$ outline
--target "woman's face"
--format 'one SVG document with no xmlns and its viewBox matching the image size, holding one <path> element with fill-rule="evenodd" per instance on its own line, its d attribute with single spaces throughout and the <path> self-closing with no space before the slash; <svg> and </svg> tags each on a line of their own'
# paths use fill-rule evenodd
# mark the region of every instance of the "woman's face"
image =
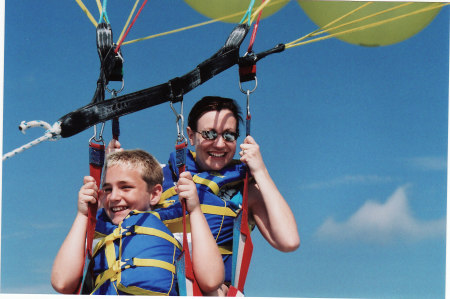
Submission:
<svg viewBox="0 0 450 299">
<path fill-rule="evenodd" d="M 225 132 L 235 133 L 236 131 L 237 122 L 231 110 L 226 109 L 219 111 L 211 111 L 207 112 L 200 117 L 197 122 L 197 132 L 192 131 L 191 127 L 187 127 L 187 131 L 191 145 L 195 146 L 196 156 L 196 160 L 201 170 L 220 170 L 228 164 L 233 159 L 236 149 L 236 141 L 228 142 L 221 136 Z M 219 134 L 215 140 L 210 140 L 204 139 L 200 133 L 209 130 L 214 130 Z"/>
</svg>

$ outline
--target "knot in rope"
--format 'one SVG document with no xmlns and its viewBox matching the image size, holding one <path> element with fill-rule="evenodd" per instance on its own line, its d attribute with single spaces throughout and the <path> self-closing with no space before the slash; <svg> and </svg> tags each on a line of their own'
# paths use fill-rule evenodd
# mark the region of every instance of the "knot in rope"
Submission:
<svg viewBox="0 0 450 299">
<path fill-rule="evenodd" d="M 41 127 L 47 129 L 44 134 L 44 135 L 16 149 L 2 156 L 2 160 L 5 160 L 14 156 L 22 152 L 27 149 L 40 143 L 47 140 L 54 141 L 61 139 L 61 123 L 57 122 L 51 125 L 46 122 L 42 121 L 29 121 L 31 122 L 22 121 L 19 126 L 19 130 L 25 134 L 27 129 L 34 127 Z"/>
</svg>

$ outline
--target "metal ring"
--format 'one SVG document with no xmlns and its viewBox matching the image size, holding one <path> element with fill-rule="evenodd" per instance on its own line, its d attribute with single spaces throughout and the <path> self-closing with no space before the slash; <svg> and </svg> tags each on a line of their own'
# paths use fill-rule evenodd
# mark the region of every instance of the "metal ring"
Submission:
<svg viewBox="0 0 450 299">
<path fill-rule="evenodd" d="M 124 80 L 120 81 L 122 82 L 122 86 L 121 87 L 119 91 L 118 89 L 118 91 L 114 89 L 110 90 L 106 84 L 105 89 L 113 95 L 113 97 L 114 97 L 124 89 Z"/>
<path fill-rule="evenodd" d="M 239 87 L 241 92 L 245 94 L 247 94 L 247 92 L 252 93 L 256 90 L 257 86 L 257 78 L 255 75 L 255 85 L 253 89 L 251 90 L 246 90 L 246 91 L 242 89 L 242 86 L 240 80 L 239 83 Z"/>
</svg>

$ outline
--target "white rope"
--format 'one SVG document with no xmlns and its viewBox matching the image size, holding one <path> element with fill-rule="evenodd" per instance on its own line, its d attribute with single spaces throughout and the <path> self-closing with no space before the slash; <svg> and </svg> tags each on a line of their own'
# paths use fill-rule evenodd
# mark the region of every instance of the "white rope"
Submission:
<svg viewBox="0 0 450 299">
<path fill-rule="evenodd" d="M 3 156 L 2 160 L 5 160 L 14 156 L 42 142 L 47 140 L 54 141 L 58 140 L 62 137 L 60 136 L 61 130 L 60 122 L 56 122 L 53 126 L 43 121 L 32 121 L 28 122 L 22 121 L 20 125 L 19 124 L 19 129 L 25 134 L 27 129 L 34 127 L 43 127 L 47 130 L 44 135 L 16 149 L 4 155 Z"/>
</svg>

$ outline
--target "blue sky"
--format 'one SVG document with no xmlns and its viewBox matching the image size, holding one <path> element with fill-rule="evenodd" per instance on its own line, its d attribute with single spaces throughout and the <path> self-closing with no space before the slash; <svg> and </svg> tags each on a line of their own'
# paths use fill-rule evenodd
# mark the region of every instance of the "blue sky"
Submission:
<svg viewBox="0 0 450 299">
<path fill-rule="evenodd" d="M 300 248 L 291 254 L 278 252 L 265 242 L 258 231 L 253 232 L 254 252 L 246 286 L 246 296 L 309 297 L 417 298 L 443 298 L 445 281 L 445 238 L 448 111 L 449 11 L 445 7 L 428 27 L 410 39 L 394 45 L 372 48 L 351 45 L 334 38 L 290 49 L 263 59 L 258 64 L 258 88 L 251 96 L 252 134 L 260 145 L 268 169 L 296 216 L 302 243 Z M 6 1 L 3 121 L 3 152 L 8 152 L 42 135 L 43 129 L 31 128 L 24 136 L 17 128 L 21 121 L 42 120 L 52 124 L 63 115 L 89 103 L 95 90 L 99 69 L 95 40 L 95 28 L 75 2 L 54 0 L 42 1 Z M 72 137 L 42 143 L 2 163 L 1 293 L 54 293 L 49 282 L 53 259 L 71 225 L 76 212 L 77 193 L 88 170 L 88 142 L 93 133 L 92 128 Z M 200 28 L 123 46 L 125 85 L 124 94 L 159 84 L 186 73 L 216 52 L 223 45 L 234 24 L 215 23 Z M 142 148 L 148 150 L 164 164 L 176 141 L 175 115 L 166 103 L 121 118 L 121 142 L 125 148 Z M 148 2 L 127 39 L 133 39 L 198 23 L 207 20 L 182 1 L 153 0 Z M 312 31 L 316 28 L 294 0 L 280 11 L 261 22 L 254 48 L 258 52 L 289 42 Z M 237 67 L 233 67 L 187 94 L 184 99 L 186 116 L 194 103 L 204 95 L 217 95 L 234 98 L 245 107 L 245 96 L 239 91 Z M 134 1 L 109 1 L 108 16 L 117 40 Z M 98 18 L 95 2 L 90 0 L 88 8 Z M 110 126 L 106 123 L 105 140 L 111 139 Z M 243 55 L 248 44 L 248 37 L 241 48 Z"/>
</svg>

